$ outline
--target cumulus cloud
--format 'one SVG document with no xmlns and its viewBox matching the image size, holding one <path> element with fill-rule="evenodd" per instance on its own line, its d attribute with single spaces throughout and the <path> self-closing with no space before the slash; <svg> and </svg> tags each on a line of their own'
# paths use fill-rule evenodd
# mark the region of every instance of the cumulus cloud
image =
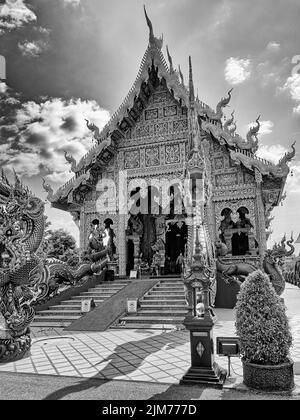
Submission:
<svg viewBox="0 0 300 420">
<path fill-rule="evenodd" d="M 34 12 L 30 10 L 28 6 L 24 0 L 6 0 L 4 4 L 0 5 L 0 35 L 6 32 L 12 30 L 17 29 L 27 24 L 35 22 L 38 19 Z"/>
<path fill-rule="evenodd" d="M 272 42 L 269 42 L 266 48 L 268 51 L 272 52 L 276 52 L 280 50 L 281 46 L 280 44 L 274 41 L 270 41 Z"/>
<path fill-rule="evenodd" d="M 284 85 L 280 90 L 287 91 L 288 91 L 292 99 L 300 102 L 300 75 L 299 73 L 295 73 L 287 79 Z"/>
<path fill-rule="evenodd" d="M 299 194 L 300 192 L 300 162 L 298 161 L 291 165 L 291 176 L 288 177 L 287 184 L 287 191 L 292 193 Z"/>
<path fill-rule="evenodd" d="M 70 5 L 74 7 L 78 7 L 81 3 L 81 0 L 62 0 L 65 5 Z"/>
<path fill-rule="evenodd" d="M 249 79 L 251 75 L 251 63 L 250 59 L 241 59 L 232 57 L 228 59 L 227 58 L 224 72 L 226 81 L 230 84 L 233 85 L 237 85 L 242 83 Z"/>
<path fill-rule="evenodd" d="M 18 47 L 21 52 L 23 56 L 30 57 L 37 57 L 41 55 L 41 54 L 49 48 L 49 46 L 48 42 L 42 40 L 30 41 L 26 41 L 28 40 L 21 42 L 18 43 Z"/>
<path fill-rule="evenodd" d="M 287 149 L 281 145 L 270 145 L 272 146 L 262 145 L 264 146 L 260 146 L 257 152 L 257 155 L 262 158 L 270 161 L 277 164 L 287 151 Z"/>
<path fill-rule="evenodd" d="M 293 112 L 296 114 L 299 114 L 300 116 L 300 103 L 299 105 L 293 108 Z"/>
<path fill-rule="evenodd" d="M 93 146 L 93 137 L 86 125 L 85 118 L 91 121 L 101 129 L 109 119 L 109 113 L 101 108 L 95 101 L 83 101 L 79 99 L 66 101 L 59 98 L 52 98 L 37 102 L 31 101 L 20 104 L 15 110 L 13 117 L 10 122 L 15 128 L 14 132 L 7 135 L 6 141 L 1 151 L 0 164 L 9 169 L 13 168 L 21 175 L 32 176 L 40 174 L 48 175 L 52 181 L 58 183 L 65 182 L 67 177 L 71 177 L 69 164 L 66 163 L 64 156 L 65 151 L 74 156 L 77 161 Z"/>
</svg>

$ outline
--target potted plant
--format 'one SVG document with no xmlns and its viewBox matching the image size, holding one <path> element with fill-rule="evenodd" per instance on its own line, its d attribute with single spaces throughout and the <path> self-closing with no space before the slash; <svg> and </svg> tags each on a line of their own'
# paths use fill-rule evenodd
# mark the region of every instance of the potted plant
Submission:
<svg viewBox="0 0 300 420">
<path fill-rule="evenodd" d="M 289 351 L 292 344 L 292 338 L 285 310 L 284 303 L 280 299 L 266 274 L 259 270 L 250 274 L 242 285 L 241 289 L 238 295 L 236 310 L 236 326 L 237 334 L 240 339 L 240 349 L 242 357 L 244 384 L 251 388 L 266 391 L 288 391 L 294 388 L 294 382 L 293 363 L 289 356 Z"/>
</svg>

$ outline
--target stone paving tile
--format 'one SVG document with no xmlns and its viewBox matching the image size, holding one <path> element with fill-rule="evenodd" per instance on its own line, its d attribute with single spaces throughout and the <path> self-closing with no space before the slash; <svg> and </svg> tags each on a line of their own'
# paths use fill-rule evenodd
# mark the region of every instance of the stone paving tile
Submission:
<svg viewBox="0 0 300 420">
<path fill-rule="evenodd" d="M 96 377 L 100 378 L 158 382 L 163 383 L 177 383 L 186 372 L 190 365 L 190 354 L 189 331 L 179 331 L 165 332 L 157 330 L 115 330 L 98 333 L 79 333 L 65 332 L 61 329 L 50 329 L 32 328 L 33 343 L 31 357 L 12 364 L 0 365 L 0 371 L 5 371 L 81 377 L 86 378 Z M 300 317 L 293 316 L 290 323 L 294 341 L 294 346 L 291 352 L 294 361 L 300 361 Z M 226 383 L 226 387 L 234 387 L 242 382 L 242 364 L 240 358 L 231 358 L 231 376 Z M 233 321 L 219 321 L 214 330 L 214 337 L 223 336 L 235 336 L 235 327 Z M 228 361 L 226 357 L 220 357 L 216 355 L 215 360 L 222 367 L 227 369 Z M 53 340 L 47 341 L 52 337 L 67 337 L 75 339 L 70 343 L 61 342 Z M 295 377 L 296 386 L 300 387 L 300 375 Z"/>
</svg>

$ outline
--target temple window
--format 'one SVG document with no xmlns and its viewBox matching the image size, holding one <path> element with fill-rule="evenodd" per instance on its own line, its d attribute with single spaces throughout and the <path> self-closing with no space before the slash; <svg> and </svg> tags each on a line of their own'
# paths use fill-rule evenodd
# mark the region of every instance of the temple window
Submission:
<svg viewBox="0 0 300 420">
<path fill-rule="evenodd" d="M 228 247 L 228 255 L 236 256 L 255 255 L 257 254 L 257 243 L 254 237 L 253 228 L 254 227 L 249 217 L 249 210 L 245 207 L 240 207 L 235 214 L 230 208 L 223 209 L 221 213 L 223 217 L 219 229 L 219 237 L 223 243 Z"/>
</svg>

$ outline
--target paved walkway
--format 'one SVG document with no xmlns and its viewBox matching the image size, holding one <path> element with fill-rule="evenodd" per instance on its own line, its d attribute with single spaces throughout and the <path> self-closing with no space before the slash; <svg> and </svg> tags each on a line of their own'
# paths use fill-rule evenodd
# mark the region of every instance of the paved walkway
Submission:
<svg viewBox="0 0 300 420">
<path fill-rule="evenodd" d="M 190 351 L 189 332 L 185 331 L 135 330 L 112 330 L 96 333 L 89 333 L 65 332 L 61 329 L 50 329 L 34 328 L 32 332 L 33 342 L 30 356 L 17 362 L 0 365 L 0 372 L 29 373 L 44 375 L 67 376 L 71 377 L 134 381 L 169 384 L 177 384 L 190 366 Z M 300 394 L 300 350 L 300 289 L 294 286 L 288 285 L 284 295 L 294 341 L 291 355 L 295 365 L 295 381 L 296 385 L 295 394 Z M 234 311 L 228 310 L 217 310 L 218 320 L 214 329 L 214 338 L 235 336 L 234 318 Z M 225 388 L 238 388 L 243 389 L 242 380 L 242 366 L 239 358 L 232 358 L 231 378 L 226 379 Z M 228 364 L 227 358 L 216 356 L 216 360 L 222 367 L 227 368 Z"/>
</svg>

